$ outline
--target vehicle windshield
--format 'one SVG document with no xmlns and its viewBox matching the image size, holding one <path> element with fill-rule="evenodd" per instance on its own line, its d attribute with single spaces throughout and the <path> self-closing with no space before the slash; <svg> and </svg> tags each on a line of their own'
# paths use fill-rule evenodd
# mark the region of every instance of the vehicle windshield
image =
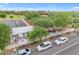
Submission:
<svg viewBox="0 0 79 59">
<path fill-rule="evenodd" d="M 41 47 L 45 47 L 49 45 L 50 44 L 43 45 L 45 44 L 40 44 Z"/>
<path fill-rule="evenodd" d="M 26 51 L 29 51 L 29 49 L 26 49 Z"/>
<path fill-rule="evenodd" d="M 28 49 L 21 49 L 23 50 L 19 50 L 18 53 L 19 55 L 23 55 L 28 54 L 26 53 L 30 50 Z"/>
<path fill-rule="evenodd" d="M 63 39 L 62 41 L 66 40 L 67 39 Z"/>
<path fill-rule="evenodd" d="M 58 39 L 58 41 L 63 41 L 67 39 L 65 39 Z"/>
<path fill-rule="evenodd" d="M 42 43 L 39 45 L 42 47 L 45 45 Z"/>
</svg>

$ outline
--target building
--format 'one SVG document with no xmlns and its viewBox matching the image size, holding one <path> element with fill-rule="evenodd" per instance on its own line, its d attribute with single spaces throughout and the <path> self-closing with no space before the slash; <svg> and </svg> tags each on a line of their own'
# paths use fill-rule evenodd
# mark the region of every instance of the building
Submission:
<svg viewBox="0 0 79 59">
<path fill-rule="evenodd" d="M 15 42 L 17 40 L 23 39 L 26 35 L 27 37 L 27 32 L 29 32 L 33 30 L 33 26 L 29 24 L 24 20 L 6 20 L 2 21 L 3 23 L 11 27 L 12 31 L 11 38 L 11 42 Z"/>
</svg>

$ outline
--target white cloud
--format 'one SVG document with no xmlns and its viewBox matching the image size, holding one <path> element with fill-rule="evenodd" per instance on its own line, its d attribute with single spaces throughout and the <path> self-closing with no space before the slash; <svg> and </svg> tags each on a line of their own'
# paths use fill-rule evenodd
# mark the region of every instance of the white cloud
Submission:
<svg viewBox="0 0 79 59">
<path fill-rule="evenodd" d="M 75 7 L 73 7 L 69 10 L 74 11 L 79 11 L 79 7 L 77 6 Z"/>
<path fill-rule="evenodd" d="M 10 4 L 8 3 L 3 3 L 6 4 Z"/>
<path fill-rule="evenodd" d="M 0 5 L 0 7 L 4 6 L 5 5 Z"/>
<path fill-rule="evenodd" d="M 79 7 L 72 7 L 75 8 L 79 8 Z"/>
<path fill-rule="evenodd" d="M 1 5 L 0 3 L 0 7 L 4 7 L 8 5 L 8 3 L 2 3 Z"/>
</svg>

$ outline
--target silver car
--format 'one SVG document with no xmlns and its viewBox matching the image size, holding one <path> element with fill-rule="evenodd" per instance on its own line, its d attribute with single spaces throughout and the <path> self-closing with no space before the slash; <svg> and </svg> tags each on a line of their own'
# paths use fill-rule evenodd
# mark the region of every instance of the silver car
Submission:
<svg viewBox="0 0 79 59">
<path fill-rule="evenodd" d="M 26 49 L 22 49 L 18 51 L 16 51 L 15 55 L 31 55 L 32 53 L 30 49 L 28 48 Z"/>
<path fill-rule="evenodd" d="M 52 46 L 51 42 L 47 41 L 44 42 L 37 46 L 37 50 L 40 51 L 45 50 L 51 47 Z"/>
<path fill-rule="evenodd" d="M 68 38 L 66 37 L 60 37 L 60 38 L 55 40 L 54 42 L 56 45 L 60 45 L 67 42 L 68 40 Z"/>
</svg>

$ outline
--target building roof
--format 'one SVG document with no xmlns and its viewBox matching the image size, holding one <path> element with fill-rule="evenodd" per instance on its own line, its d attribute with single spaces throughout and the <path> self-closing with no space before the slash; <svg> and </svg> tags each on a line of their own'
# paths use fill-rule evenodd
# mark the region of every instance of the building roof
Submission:
<svg viewBox="0 0 79 59">
<path fill-rule="evenodd" d="M 3 23 L 11 27 L 11 28 L 18 27 L 22 27 L 27 26 L 24 21 L 20 20 L 6 20 L 1 23 Z"/>
<path fill-rule="evenodd" d="M 33 30 L 33 26 L 25 26 L 27 27 L 22 27 L 12 28 L 12 35 L 16 35 L 17 34 L 29 32 Z"/>
</svg>

